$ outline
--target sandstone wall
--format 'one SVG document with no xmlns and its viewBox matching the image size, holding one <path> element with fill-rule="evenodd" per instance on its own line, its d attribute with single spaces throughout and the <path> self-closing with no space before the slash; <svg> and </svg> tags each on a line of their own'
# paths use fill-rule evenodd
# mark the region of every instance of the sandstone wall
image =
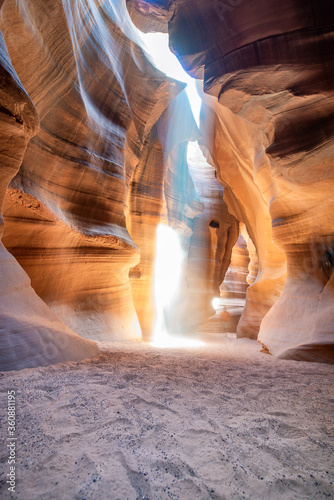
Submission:
<svg viewBox="0 0 334 500">
<path fill-rule="evenodd" d="M 256 336 L 261 324 L 259 339 L 275 355 L 298 359 L 329 361 L 333 359 L 333 225 L 332 212 L 334 207 L 333 190 L 333 33 L 334 5 L 328 0 L 316 2 L 247 0 L 206 2 L 199 0 L 154 1 L 145 11 L 145 1 L 127 0 L 135 22 L 145 29 L 169 30 L 171 48 L 189 73 L 204 80 L 204 92 L 215 96 L 205 102 L 202 125 L 205 146 L 219 175 L 220 182 L 230 190 L 224 195 L 230 211 L 243 221 L 256 248 L 259 264 L 258 277 L 248 291 L 248 301 L 239 329 L 241 335 Z M 288 265 L 287 281 L 280 296 L 280 291 L 284 282 L 283 259 L 284 254 Z"/>
<path fill-rule="evenodd" d="M 167 78 L 153 67 L 136 42 L 137 38 L 123 3 L 116 5 L 83 1 L 68 2 L 35 0 L 18 4 L 7 0 L 2 7 L 1 22 L 13 64 L 36 107 L 41 125 L 39 133 L 29 144 L 20 171 L 11 184 L 15 192 L 8 193 L 5 208 L 6 219 L 5 244 L 27 272 L 37 293 L 67 325 L 83 336 L 100 340 L 141 338 L 141 331 L 133 304 L 128 276 L 129 269 L 139 262 L 139 248 L 125 227 L 128 194 L 136 175 L 137 161 L 132 171 L 125 171 L 125 144 L 131 144 L 139 159 L 152 127 L 171 101 L 184 87 Z"/>
<path fill-rule="evenodd" d="M 0 336 L 1 340 L 0 363 L 0 370 L 9 370 L 50 364 L 70 360 L 80 360 L 97 355 L 99 351 L 95 343 L 82 339 L 62 323 L 36 294 L 30 284 L 30 279 L 11 254 L 10 254 L 0 242 Z M 33 104 L 23 87 L 11 63 L 3 36 L 0 32 L 0 74 L 1 78 L 0 97 L 0 208 L 1 215 L 0 224 L 0 236 L 2 236 L 4 227 L 2 212 L 4 200 L 9 183 L 19 169 L 29 140 L 38 132 L 39 124 L 37 113 Z"/>
<path fill-rule="evenodd" d="M 44 321 L 53 318 L 54 328 L 73 336 L 73 331 L 88 339 L 104 341 L 151 338 L 155 313 L 153 290 L 156 230 L 159 222 L 165 222 L 178 231 L 186 254 L 190 251 L 194 222 L 203 209 L 187 165 L 187 141 L 200 138 L 181 83 L 168 78 L 154 67 L 143 50 L 136 29 L 131 22 L 124 2 L 81 0 L 23 0 L 19 2 L 4 0 L 1 7 L 0 22 L 8 50 L 8 66 L 15 76 L 15 84 L 11 85 L 12 99 L 4 104 L 3 122 L 15 127 L 15 141 L 11 130 L 2 143 L 13 164 L 3 171 L 2 197 L 5 222 L 3 238 L 8 262 L 20 271 L 35 298 L 30 310 Z M 226 268 L 231 243 L 225 257 L 223 246 L 216 256 L 203 255 L 201 265 L 206 266 L 209 258 L 208 281 L 202 280 L 198 300 L 207 296 L 219 279 L 212 275 L 222 276 L 222 266 L 214 261 L 223 259 Z M 78 358 L 97 352 L 96 345 L 74 337 L 83 348 L 77 357 L 69 346 L 64 346 L 55 361 Z M 177 303 L 170 312 L 180 329 L 188 324 L 194 304 L 189 301 L 186 315 Z M 16 320 L 19 326 L 23 308 L 18 297 Z M 26 359 L 12 367 L 31 366 Z M 211 314 L 207 304 L 201 314 Z M 4 289 L 4 297 L 9 300 L 8 290 Z M 39 364 L 37 347 L 35 364 Z"/>
</svg>

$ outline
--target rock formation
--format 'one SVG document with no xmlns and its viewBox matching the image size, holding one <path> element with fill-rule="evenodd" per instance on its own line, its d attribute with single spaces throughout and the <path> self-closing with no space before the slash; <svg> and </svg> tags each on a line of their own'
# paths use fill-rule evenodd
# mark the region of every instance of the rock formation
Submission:
<svg viewBox="0 0 334 500">
<path fill-rule="evenodd" d="M 237 333 L 239 337 L 248 337 L 256 339 L 262 319 L 278 298 L 284 283 L 286 270 L 284 253 L 272 241 L 272 230 L 268 202 L 275 194 L 271 177 L 269 163 L 266 157 L 264 147 L 260 140 L 256 131 L 245 121 L 234 115 L 229 109 L 225 108 L 212 96 L 203 97 L 201 129 L 203 133 L 204 150 L 217 170 L 217 178 L 225 187 L 224 198 L 232 214 L 246 226 L 248 234 L 256 249 L 258 264 L 258 273 L 255 280 L 248 289 L 246 305 L 238 325 Z"/>
<path fill-rule="evenodd" d="M 271 353 L 285 358 L 333 361 L 334 227 L 331 214 L 333 207 L 333 43 L 332 30 L 334 6 L 327 0 L 315 3 L 251 0 L 134 0 L 111 2 L 104 0 L 4 0 L 0 1 L 1 57 L 0 116 L 1 132 L 0 204 L 5 222 L 1 219 L 0 320 L 2 349 L 0 363 L 2 369 L 20 368 L 91 357 L 99 352 L 96 344 L 86 339 L 105 340 L 150 338 L 155 316 L 153 293 L 156 229 L 161 221 L 177 230 L 187 257 L 179 295 L 164 313 L 173 331 L 191 328 L 212 312 L 210 301 L 223 280 L 238 233 L 238 221 L 246 226 L 252 271 L 258 265 L 257 275 L 247 290 L 246 306 L 238 326 L 238 336 L 258 337 Z M 204 81 L 200 134 L 190 112 L 183 85 L 159 72 L 145 55 L 135 25 L 145 31 L 169 31 L 171 47 L 188 73 Z M 186 143 L 198 140 L 208 163 L 198 160 L 188 168 Z"/>
<path fill-rule="evenodd" d="M 171 307 L 170 315 L 173 320 L 173 331 L 195 331 L 198 325 L 204 322 L 215 313 L 212 304 L 213 298 L 219 296 L 219 287 L 223 280 L 230 263 L 232 250 L 239 234 L 239 225 L 236 219 L 229 212 L 223 196 L 224 190 L 216 178 L 214 168 L 207 163 L 200 150 L 192 145 L 189 156 L 189 166 L 192 178 L 203 205 L 203 212 L 194 219 L 193 230 L 189 243 L 187 263 L 185 267 L 182 285 L 174 301 L 177 307 Z"/>
<path fill-rule="evenodd" d="M 202 117 L 203 144 L 221 183 L 226 187 L 224 197 L 230 212 L 246 225 L 250 237 L 256 248 L 259 265 L 258 277 L 247 293 L 247 305 L 239 326 L 239 335 L 256 336 L 261 324 L 259 339 L 273 354 L 288 358 L 323 361 L 334 361 L 333 298 L 334 289 L 333 266 L 334 228 L 332 214 L 334 204 L 333 189 L 333 33 L 334 5 L 328 0 L 306 3 L 301 0 L 279 2 L 259 0 L 216 0 L 212 2 L 185 0 L 146 2 L 142 0 L 128 0 L 128 7 L 134 21 L 143 30 L 169 31 L 171 47 L 189 74 L 204 80 L 204 91 L 212 96 L 206 97 Z M 280 296 L 284 278 L 284 253 L 288 264 L 287 280 Z"/>
<path fill-rule="evenodd" d="M 8 202 L 6 213 L 8 221 L 3 242 L 27 271 L 38 294 L 55 312 L 59 318 L 81 335 L 100 340 L 122 339 L 140 337 L 140 329 L 132 301 L 128 270 L 139 262 L 139 249 L 126 229 L 125 208 L 130 179 L 124 167 L 125 143 L 132 144 L 140 151 L 151 128 L 173 97 L 181 90 L 176 82 L 169 81 L 152 66 L 134 40 L 135 34 L 122 5 L 115 8 L 110 4 L 101 4 L 100 8 L 88 2 L 41 2 L 37 1 L 30 2 L 5 2 L 2 8 L 2 25 L 13 64 L 37 109 L 41 124 L 40 133 L 29 143 L 20 172 L 11 185 L 42 202 L 48 215 L 22 214 L 22 206 Z M 22 233 L 23 240 L 18 244 L 17 233 Z M 12 28 L 14 22 L 16 33 Z"/>
<path fill-rule="evenodd" d="M 174 97 L 182 90 L 183 86 L 167 78 L 155 69 L 135 41 L 135 31 L 126 16 L 125 5 L 121 4 L 115 8 L 110 5 L 97 6 L 86 2 L 3 2 L 0 23 L 6 40 L 12 63 L 22 82 L 22 94 L 31 105 L 30 122 L 35 119 L 35 129 L 30 125 L 22 140 L 21 160 L 29 138 L 37 132 L 38 114 L 41 129 L 27 147 L 22 166 L 7 192 L 4 208 L 6 220 L 3 241 L 28 274 L 44 308 L 52 316 L 55 330 L 58 323 L 65 332 L 70 332 L 69 327 L 82 336 L 102 340 L 140 338 L 140 328 L 132 300 L 128 271 L 139 262 L 139 250 L 126 228 L 126 209 L 134 171 L 125 170 L 124 151 L 135 151 L 138 158 L 153 126 Z M 49 362 L 77 359 L 68 345 L 64 351 Z M 77 337 L 86 348 L 86 357 L 97 352 L 96 346 Z M 25 360 L 12 367 L 33 366 Z M 43 318 L 43 311 L 35 311 L 31 302 L 31 312 Z M 29 331 L 23 326 L 23 345 Z M 7 181 L 18 171 L 19 160 Z M 18 109 L 23 97 L 13 103 Z M 18 144 L 12 143 L 12 150 L 18 152 Z M 26 91 L 35 104 L 37 112 L 27 96 Z M 57 320 L 46 304 L 57 314 Z M 6 354 L 6 342 L 13 342 L 6 338 L 4 348 Z M 15 319 L 20 324 L 20 314 Z"/>
<path fill-rule="evenodd" d="M 29 277 L 0 242 L 0 328 L 1 340 L 0 363 L 1 370 L 9 370 L 44 365 L 70 360 L 80 360 L 95 355 L 99 352 L 95 343 L 82 339 L 63 324 L 59 320 L 38 296 L 31 287 Z M 0 33 L 0 71 L 1 77 L 0 100 L 0 144 L 1 158 L 0 181 L 0 208 L 2 209 L 5 195 L 9 183 L 19 169 L 29 140 L 33 136 L 38 132 L 39 124 L 36 109 L 23 87 L 11 63 L 3 36 Z M 0 227 L 0 237 L 3 232 L 3 218 L 1 214 Z"/>
<path fill-rule="evenodd" d="M 72 331 L 88 339 L 109 341 L 151 337 L 155 315 L 153 289 L 156 229 L 159 223 L 165 221 L 179 232 L 185 251 L 189 252 L 195 217 L 204 210 L 187 166 L 187 141 L 199 139 L 199 132 L 191 113 L 183 84 L 167 77 L 153 66 L 142 49 L 140 39 L 130 19 L 124 2 L 61 1 L 23 0 L 19 2 L 6 0 L 1 4 L 0 25 L 8 50 L 6 63 L 15 77 L 10 91 L 12 99 L 3 103 L 4 123 L 9 120 L 15 125 L 17 138 L 9 131 L 8 156 L 16 157 L 12 170 L 5 170 L 2 195 L 5 221 L 3 243 L 12 255 L 5 254 L 29 287 L 29 275 L 34 302 L 30 302 L 30 311 L 41 323 L 53 320 L 53 329 L 71 336 L 71 340 L 63 344 L 59 353 L 45 363 L 88 357 L 98 352 L 96 345 L 79 338 Z M 222 272 L 222 268 L 211 262 L 208 283 L 202 280 L 197 303 L 212 293 L 212 279 L 218 287 Z M 178 330 L 188 324 L 197 305 L 188 301 L 186 309 L 173 305 Z M 228 234 L 227 241 L 215 256 L 202 255 L 202 264 L 216 258 L 227 267 L 232 244 Z M 19 316 L 25 310 L 18 300 L 16 321 L 23 345 L 29 332 Z M 4 312 L 4 355 L 2 368 L 8 368 L 5 362 L 14 327 L 8 329 Z M 24 355 L 12 368 L 38 365 L 39 350 L 36 344 L 34 361 L 28 362 Z M 76 343 L 82 347 L 79 355 L 74 354 Z M 10 300 L 8 289 L 0 291 Z M 201 311 L 209 314 L 208 304 Z"/>
<path fill-rule="evenodd" d="M 250 258 L 250 253 L 247 248 L 247 244 L 241 233 L 240 233 L 236 243 L 232 249 L 230 266 L 225 274 L 224 280 L 220 287 L 220 297 L 242 299 L 246 299 L 247 286 L 253 283 L 256 278 L 257 272 L 258 270 Z"/>
</svg>

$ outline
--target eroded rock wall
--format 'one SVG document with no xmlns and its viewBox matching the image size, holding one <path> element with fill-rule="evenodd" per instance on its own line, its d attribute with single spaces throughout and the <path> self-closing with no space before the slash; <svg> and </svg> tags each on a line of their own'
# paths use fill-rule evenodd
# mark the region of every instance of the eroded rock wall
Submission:
<svg viewBox="0 0 334 500">
<path fill-rule="evenodd" d="M 34 105 L 40 124 L 20 158 L 23 162 L 19 171 L 17 166 L 11 175 L 12 179 L 4 200 L 5 229 L 3 237 L 4 244 L 28 274 L 35 292 L 63 323 L 83 337 L 98 340 L 119 340 L 151 337 L 153 330 L 155 310 L 153 291 L 156 230 L 160 221 L 168 224 L 180 234 L 185 252 L 189 251 L 195 218 L 204 210 L 187 165 L 187 140 L 197 140 L 200 135 L 191 113 L 189 103 L 181 83 L 168 78 L 153 66 L 140 46 L 141 42 L 126 9 L 125 2 L 40 0 L 14 2 L 5 0 L 1 8 L 0 26 L 4 33 L 12 63 Z M 215 282 L 222 273 L 223 245 L 216 256 L 205 256 L 203 262 L 211 260 L 208 279 Z M 177 319 L 178 329 L 189 323 L 190 314 L 178 314 L 178 303 L 171 314 Z M 211 285 L 202 280 L 199 297 L 206 296 Z"/>
<path fill-rule="evenodd" d="M 151 130 L 168 105 L 183 87 L 154 68 L 138 44 L 138 39 L 123 3 L 79 1 L 71 2 L 33 0 L 19 3 L 5 1 L 1 13 L 1 26 L 4 32 L 13 64 L 36 107 L 41 123 L 40 131 L 28 146 L 20 172 L 12 182 L 12 191 L 8 193 L 5 207 L 6 219 L 5 244 L 29 275 L 37 293 L 67 325 L 84 337 L 105 340 L 141 338 L 141 330 L 133 304 L 128 273 L 140 260 L 139 246 L 128 233 L 126 221 L 130 185 L 137 175 L 136 168 Z M 137 159 L 132 169 L 125 170 L 125 144 L 131 144 Z"/>
<path fill-rule="evenodd" d="M 191 175 L 203 205 L 203 212 L 194 219 L 187 257 L 182 284 L 179 293 L 175 299 L 177 307 L 171 308 L 174 327 L 174 331 L 186 330 L 192 332 L 196 329 L 198 325 L 208 320 L 214 313 L 212 302 L 213 298 L 219 296 L 219 289 L 230 263 L 232 249 L 238 237 L 238 223 L 234 216 L 229 213 L 223 194 L 224 190 L 216 177 L 214 168 L 206 161 L 200 149 L 192 144 L 189 153 L 189 163 Z"/>
<path fill-rule="evenodd" d="M 259 273 L 255 282 L 248 290 L 248 295 L 256 290 L 256 298 L 248 301 L 239 329 L 240 334 L 256 336 L 261 323 L 259 339 L 275 355 L 297 359 L 333 361 L 333 240 L 334 230 L 332 212 L 334 207 L 333 190 L 333 60 L 334 52 L 333 33 L 334 5 L 328 0 L 309 2 L 284 0 L 280 2 L 259 0 L 221 1 L 206 2 L 198 0 L 155 1 L 146 12 L 142 1 L 127 0 L 136 22 L 147 30 L 151 29 L 145 18 L 155 19 L 153 29 L 169 30 L 170 45 L 187 71 L 195 77 L 204 79 L 204 91 L 214 96 L 203 113 L 202 132 L 209 134 L 204 141 L 223 185 L 231 190 L 230 196 L 225 196 L 230 211 L 243 221 L 256 248 L 259 264 Z M 281 250 L 287 258 L 288 271 L 286 283 L 277 301 L 284 279 L 282 272 L 282 255 Z"/>
<path fill-rule="evenodd" d="M 0 370 L 8 370 L 45 365 L 69 360 L 76 361 L 97 355 L 99 351 L 95 343 L 82 339 L 62 323 L 36 294 L 31 286 L 29 277 L 0 242 L 0 339 L 1 343 L 0 360 Z M 1 78 L 0 97 L 0 199 L 1 218 L 0 223 L 0 237 L 4 228 L 2 212 L 5 197 L 9 183 L 19 169 L 29 141 L 38 131 L 39 123 L 36 109 L 22 85 L 11 63 L 3 36 L 0 32 L 0 74 Z"/>
<path fill-rule="evenodd" d="M 268 204 L 276 194 L 275 186 L 271 177 L 269 161 L 265 153 L 265 148 L 257 131 L 246 122 L 236 116 L 228 109 L 220 105 L 214 97 L 206 96 L 203 100 L 201 118 L 202 142 L 204 151 L 215 167 L 217 172 L 217 178 L 225 188 L 224 193 L 224 199 L 228 206 L 229 210 L 240 222 L 244 223 L 252 243 L 255 247 L 258 259 L 258 270 L 256 278 L 247 290 L 245 308 L 238 324 L 237 333 L 238 337 L 244 337 L 257 338 L 262 319 L 278 298 L 284 284 L 286 273 L 286 264 L 284 252 L 275 245 L 272 240 L 272 227 Z"/>
</svg>

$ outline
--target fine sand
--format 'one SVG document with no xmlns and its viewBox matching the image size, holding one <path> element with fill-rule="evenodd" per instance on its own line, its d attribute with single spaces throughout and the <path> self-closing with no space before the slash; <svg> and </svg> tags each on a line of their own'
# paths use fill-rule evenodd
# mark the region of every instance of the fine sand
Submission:
<svg viewBox="0 0 334 500">
<path fill-rule="evenodd" d="M 98 359 L 43 368 L 4 373 L 0 375 L 1 397 L 0 413 L 3 444 L 1 448 L 1 498 L 16 498 L 24 500 L 50 499 L 153 500 L 176 499 L 320 499 L 334 496 L 334 366 L 321 364 L 279 360 L 259 352 L 261 346 L 255 341 L 224 338 L 199 348 L 159 349 L 144 343 L 119 343 L 103 347 L 104 353 Z M 6 410 L 8 388 L 17 391 L 16 494 L 7 491 L 6 475 L 9 471 Z"/>
</svg>

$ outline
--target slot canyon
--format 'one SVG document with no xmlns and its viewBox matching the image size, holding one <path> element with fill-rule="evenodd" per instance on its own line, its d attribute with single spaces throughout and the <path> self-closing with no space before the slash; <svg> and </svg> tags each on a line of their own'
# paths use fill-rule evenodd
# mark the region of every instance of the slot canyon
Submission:
<svg viewBox="0 0 334 500">
<path fill-rule="evenodd" d="M 334 2 L 328 0 L 7 0 L 0 0 L 0 384 L 6 399 L 11 388 L 17 393 L 18 442 L 22 456 L 16 489 L 3 493 L 27 500 L 39 498 L 137 500 L 324 498 L 334 495 L 333 433 L 334 311 Z M 168 38 L 169 48 L 195 87 L 200 116 L 195 115 L 187 83 L 159 69 L 146 41 Z M 53 450 L 44 465 L 38 470 L 38 441 Z M 91 451 L 101 438 L 105 464 Z M 229 421 L 224 430 L 219 423 L 222 413 Z M 6 450 L 1 464 L 8 468 Z M 258 451 L 258 465 L 250 463 Z M 7 419 L 3 402 L 0 417 Z M 263 443 L 264 433 L 273 445 Z M 0 485 L 7 491 L 6 479 Z"/>
</svg>

